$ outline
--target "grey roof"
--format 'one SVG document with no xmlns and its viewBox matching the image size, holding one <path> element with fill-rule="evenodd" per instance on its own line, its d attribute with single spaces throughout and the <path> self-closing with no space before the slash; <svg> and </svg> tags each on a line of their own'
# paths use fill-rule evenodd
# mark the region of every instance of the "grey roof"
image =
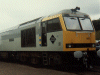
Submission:
<svg viewBox="0 0 100 75">
<path fill-rule="evenodd" d="M 29 21 L 28 21 L 24 23 L 20 24 L 20 26 L 25 25 L 25 24 L 37 21 L 43 17 L 40 17 L 33 20 Z"/>
<path fill-rule="evenodd" d="M 2 31 L 0 33 L 5 32 L 12 30 L 18 29 L 21 25 L 22 26 L 33 23 L 38 22 L 44 17 L 40 17 L 33 20 L 29 21 L 28 21 L 19 25 L 15 26 L 12 27 Z"/>
<path fill-rule="evenodd" d="M 31 23 L 40 22 L 43 18 L 45 18 L 45 17 L 53 16 L 53 15 L 57 15 L 57 14 L 74 14 L 71 9 L 65 9 L 65 10 L 62 10 L 56 13 L 54 13 L 44 17 L 40 17 L 30 21 L 27 21 L 28 22 L 22 23 L 23 24 L 17 25 L 18 26 L 13 27 L 6 30 L 5 31 L 13 30 L 19 28 L 20 26 L 27 25 L 27 24 L 31 24 Z M 87 15 L 88 14 L 82 13 L 78 11 L 75 13 L 76 16 L 77 14 Z M 4 31 L 3 32 L 4 32 Z"/>
<path fill-rule="evenodd" d="M 72 12 L 72 10 L 70 9 L 65 9 L 63 10 L 62 10 L 56 13 L 51 14 L 48 16 L 52 16 L 58 14 L 75 14 L 73 13 L 77 14 L 88 15 L 86 13 L 78 12 L 80 11 Z"/>
</svg>

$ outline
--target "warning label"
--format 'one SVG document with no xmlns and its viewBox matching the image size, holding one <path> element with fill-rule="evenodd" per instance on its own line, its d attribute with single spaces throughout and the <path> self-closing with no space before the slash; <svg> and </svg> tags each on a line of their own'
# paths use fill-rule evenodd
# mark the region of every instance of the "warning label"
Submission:
<svg viewBox="0 0 100 75">
<path fill-rule="evenodd" d="M 50 39 L 50 40 L 52 43 L 53 45 L 56 40 L 56 39 L 53 34 Z"/>
</svg>

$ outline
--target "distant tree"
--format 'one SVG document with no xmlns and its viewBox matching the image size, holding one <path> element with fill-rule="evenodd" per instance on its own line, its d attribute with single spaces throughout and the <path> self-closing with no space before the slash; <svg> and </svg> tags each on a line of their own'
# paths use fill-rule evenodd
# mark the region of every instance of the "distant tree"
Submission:
<svg viewBox="0 0 100 75">
<path fill-rule="evenodd" d="M 94 20 L 92 21 L 95 29 L 96 31 L 100 30 L 100 19 L 96 20 Z"/>
<path fill-rule="evenodd" d="M 96 40 L 100 40 L 100 19 L 96 20 L 94 20 L 92 21 L 96 32 Z"/>
<path fill-rule="evenodd" d="M 100 40 L 100 30 L 98 31 L 96 31 L 96 40 Z"/>
</svg>

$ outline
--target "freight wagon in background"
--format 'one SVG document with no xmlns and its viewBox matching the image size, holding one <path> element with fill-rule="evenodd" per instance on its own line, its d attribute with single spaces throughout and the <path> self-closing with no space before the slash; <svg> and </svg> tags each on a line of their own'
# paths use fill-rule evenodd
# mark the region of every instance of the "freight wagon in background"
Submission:
<svg viewBox="0 0 100 75">
<path fill-rule="evenodd" d="M 95 53 L 95 31 L 90 19 L 89 15 L 82 13 L 76 10 L 80 10 L 79 6 L 74 9 L 66 9 L 61 11 L 54 14 L 49 15 L 45 17 L 41 17 L 27 22 L 21 24 L 7 31 L 1 33 L 0 36 L 0 57 L 4 58 L 5 59 L 10 59 L 12 58 L 16 60 L 20 60 L 22 62 L 27 62 L 27 61 L 33 64 L 53 65 L 58 65 L 66 63 L 67 64 L 73 64 L 71 63 L 77 64 L 82 63 L 87 66 L 91 61 L 94 57 Z"/>
</svg>

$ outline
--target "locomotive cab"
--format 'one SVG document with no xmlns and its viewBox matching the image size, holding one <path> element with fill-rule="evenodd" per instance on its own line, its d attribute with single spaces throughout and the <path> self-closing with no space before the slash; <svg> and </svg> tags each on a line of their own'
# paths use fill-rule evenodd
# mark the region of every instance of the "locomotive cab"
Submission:
<svg viewBox="0 0 100 75">
<path fill-rule="evenodd" d="M 45 42 L 47 42 L 46 46 L 47 46 L 49 50 L 47 51 L 60 51 L 62 54 L 59 55 L 63 55 L 67 58 L 64 60 L 71 60 L 73 63 L 73 59 L 78 59 L 78 60 L 80 59 L 85 62 L 83 63 L 86 64 L 87 62 L 87 56 L 91 58 L 88 59 L 90 60 L 95 53 L 95 31 L 90 18 L 89 15 L 88 15 L 84 13 L 79 12 L 76 10 L 80 8 L 76 7 L 77 8 L 69 10 L 65 10 L 58 12 L 58 14 L 57 15 L 53 14 L 49 16 L 48 17 L 43 19 L 42 21 L 46 23 L 46 27 L 47 31 L 46 35 L 47 39 L 43 38 L 42 39 L 43 42 L 43 39 L 48 40 Z M 44 36 L 43 33 L 42 36 Z M 54 22 L 56 23 L 53 23 Z M 63 61 L 63 58 L 62 59 Z"/>
</svg>

